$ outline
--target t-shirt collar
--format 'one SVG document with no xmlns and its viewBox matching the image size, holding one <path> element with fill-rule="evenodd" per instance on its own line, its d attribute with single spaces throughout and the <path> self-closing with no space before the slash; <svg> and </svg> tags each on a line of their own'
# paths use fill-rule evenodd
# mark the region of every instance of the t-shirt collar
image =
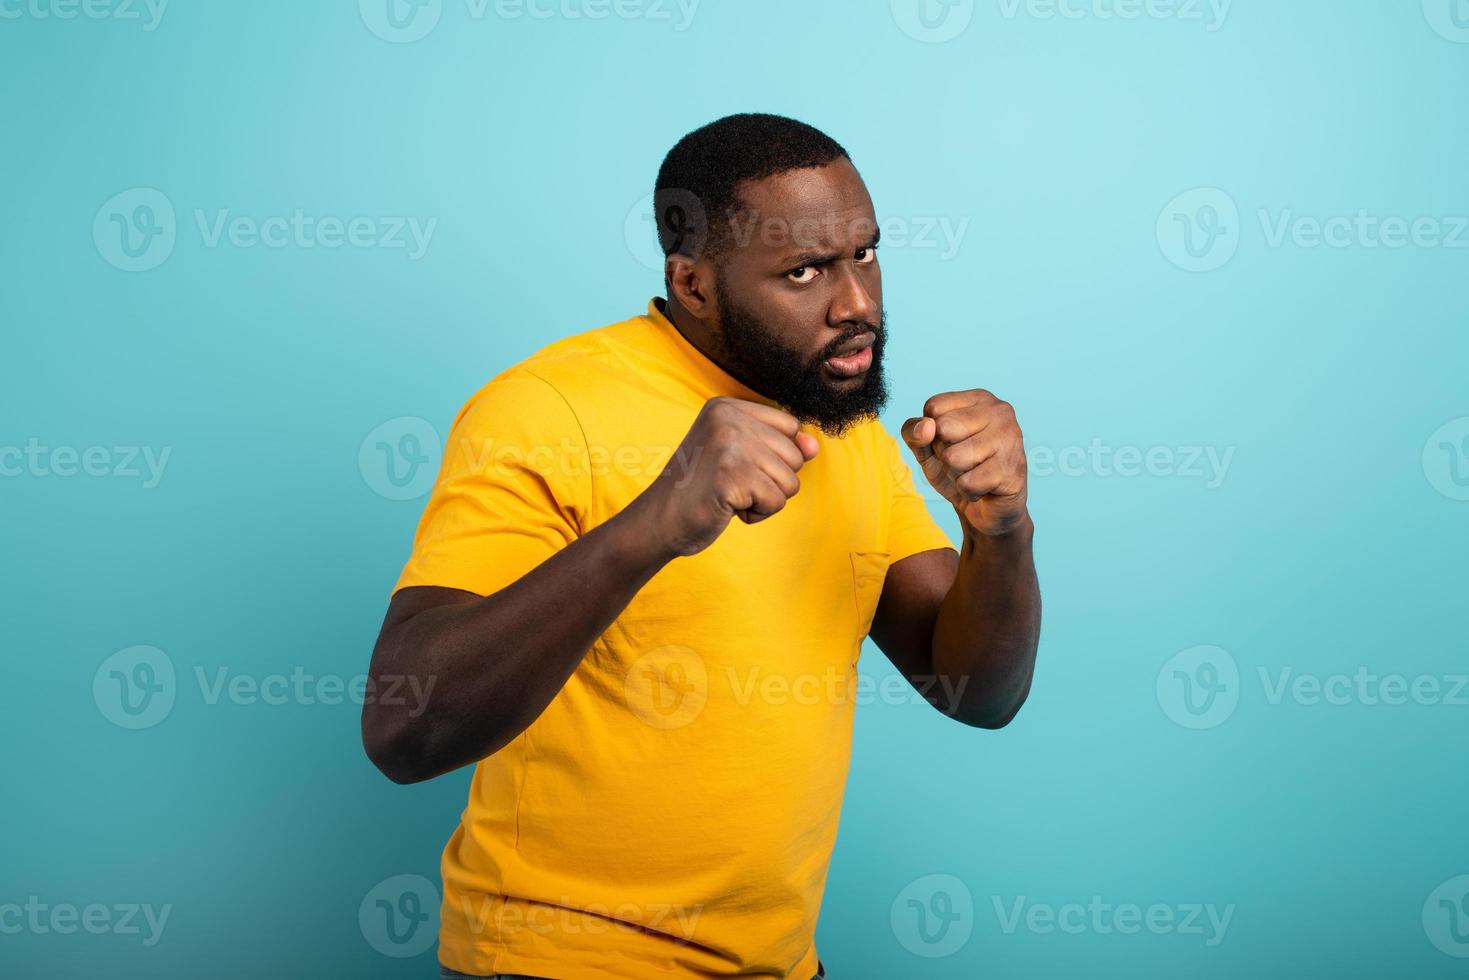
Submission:
<svg viewBox="0 0 1469 980">
<path fill-rule="evenodd" d="M 686 366 L 689 373 L 701 386 L 709 391 L 709 397 L 728 396 L 744 399 L 779 408 L 778 403 L 754 390 L 730 374 L 686 338 L 659 307 L 662 298 L 655 297 L 649 300 L 647 317 L 653 324 L 672 356 Z"/>
</svg>

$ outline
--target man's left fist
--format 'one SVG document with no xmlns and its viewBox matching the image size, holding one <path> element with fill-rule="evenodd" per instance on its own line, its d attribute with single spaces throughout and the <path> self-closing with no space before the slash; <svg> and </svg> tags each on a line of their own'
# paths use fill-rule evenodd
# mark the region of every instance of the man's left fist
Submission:
<svg viewBox="0 0 1469 980">
<path fill-rule="evenodd" d="M 936 394 L 924 404 L 923 416 L 907 420 L 900 431 L 931 485 L 953 505 L 971 530 L 987 536 L 1003 535 L 1022 524 L 1027 518 L 1027 465 L 1021 430 L 1011 405 L 984 389 Z"/>
</svg>

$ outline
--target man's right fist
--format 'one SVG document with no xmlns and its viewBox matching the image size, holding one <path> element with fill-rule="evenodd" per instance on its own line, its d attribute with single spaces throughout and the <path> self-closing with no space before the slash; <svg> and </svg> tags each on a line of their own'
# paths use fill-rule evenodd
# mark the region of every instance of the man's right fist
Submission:
<svg viewBox="0 0 1469 980">
<path fill-rule="evenodd" d="M 705 404 L 665 469 L 634 503 L 643 511 L 657 542 L 666 553 L 676 556 L 694 555 L 713 543 L 735 515 L 751 525 L 778 512 L 799 491 L 798 469 L 818 453 L 819 443 L 811 434 L 799 431 L 799 420 L 784 411 L 758 403 L 730 397 L 714 397 Z"/>
</svg>

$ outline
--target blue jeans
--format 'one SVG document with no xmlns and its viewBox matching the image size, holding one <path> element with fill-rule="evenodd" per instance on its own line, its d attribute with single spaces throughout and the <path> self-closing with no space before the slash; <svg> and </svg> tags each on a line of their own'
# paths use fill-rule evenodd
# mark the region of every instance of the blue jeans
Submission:
<svg viewBox="0 0 1469 980">
<path fill-rule="evenodd" d="M 477 978 L 472 975 L 460 973 L 440 964 L 440 978 L 468 978 L 468 980 L 545 980 L 545 978 L 538 978 L 525 975 L 498 974 L 482 978 Z M 817 975 L 811 980 L 825 980 L 826 975 L 823 964 L 819 961 Z"/>
</svg>

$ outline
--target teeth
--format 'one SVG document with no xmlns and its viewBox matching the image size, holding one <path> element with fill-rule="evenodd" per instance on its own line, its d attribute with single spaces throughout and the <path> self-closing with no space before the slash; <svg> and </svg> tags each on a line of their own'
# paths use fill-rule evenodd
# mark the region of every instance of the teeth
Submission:
<svg viewBox="0 0 1469 980">
<path fill-rule="evenodd" d="M 839 352 L 830 356 L 833 358 L 839 358 L 846 359 L 858 355 L 864 350 L 871 346 L 871 342 L 859 344 L 843 352 Z"/>
</svg>

